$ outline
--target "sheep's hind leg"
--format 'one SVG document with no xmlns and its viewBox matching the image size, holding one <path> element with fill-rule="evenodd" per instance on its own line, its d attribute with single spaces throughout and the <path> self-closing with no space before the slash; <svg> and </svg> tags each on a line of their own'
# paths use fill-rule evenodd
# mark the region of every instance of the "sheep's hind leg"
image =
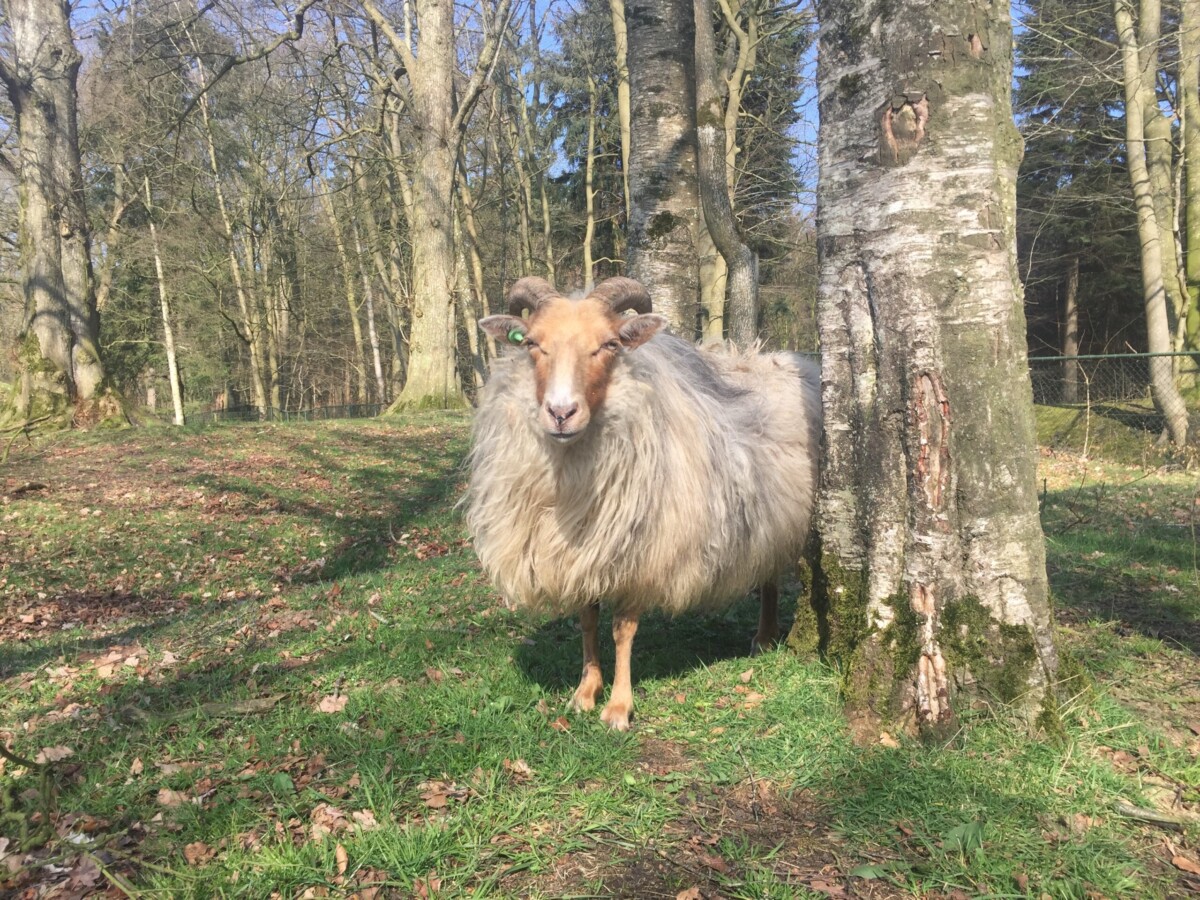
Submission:
<svg viewBox="0 0 1200 900">
<path fill-rule="evenodd" d="M 581 612 L 580 617 L 583 639 L 583 669 L 580 683 L 570 702 L 570 707 L 577 712 L 585 712 L 594 708 L 596 701 L 603 692 L 603 677 L 599 661 L 597 636 L 599 615 L 599 604 L 595 603 L 589 605 Z"/>
<path fill-rule="evenodd" d="M 778 610 L 778 586 L 774 581 L 764 582 L 760 589 L 760 613 L 757 633 L 752 640 L 751 653 L 756 655 L 772 648 L 777 644 L 779 637 Z"/>
<path fill-rule="evenodd" d="M 613 627 L 613 635 L 616 649 L 613 685 L 609 701 L 602 712 L 601 719 L 612 728 L 621 731 L 629 730 L 633 706 L 633 697 L 631 683 L 631 654 L 633 642 L 638 628 L 638 616 L 614 614 Z"/>
</svg>

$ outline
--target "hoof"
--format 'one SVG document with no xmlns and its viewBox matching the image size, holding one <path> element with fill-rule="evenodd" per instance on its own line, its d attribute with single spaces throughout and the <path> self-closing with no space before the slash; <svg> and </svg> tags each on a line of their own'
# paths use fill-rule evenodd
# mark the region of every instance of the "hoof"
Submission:
<svg viewBox="0 0 1200 900">
<path fill-rule="evenodd" d="M 632 711 L 630 708 L 623 706 L 615 706 L 611 703 L 604 708 L 601 714 L 601 720 L 611 728 L 615 730 L 624 732 L 629 730 Z"/>
<path fill-rule="evenodd" d="M 571 710 L 577 713 L 582 713 L 590 711 L 595 707 L 595 694 L 590 691 L 577 690 L 573 695 L 568 705 Z"/>
<path fill-rule="evenodd" d="M 778 636 L 767 637 L 765 638 L 757 635 L 751 640 L 750 653 L 751 656 L 757 656 L 774 649 L 779 645 L 779 640 Z"/>
</svg>

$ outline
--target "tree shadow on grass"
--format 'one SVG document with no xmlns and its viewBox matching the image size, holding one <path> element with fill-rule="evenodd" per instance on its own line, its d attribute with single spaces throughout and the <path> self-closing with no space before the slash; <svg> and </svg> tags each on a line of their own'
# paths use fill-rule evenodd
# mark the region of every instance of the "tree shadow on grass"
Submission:
<svg viewBox="0 0 1200 900">
<path fill-rule="evenodd" d="M 1188 526 L 1164 518 L 1156 507 L 1147 511 L 1146 504 L 1121 503 L 1098 490 L 1088 495 L 1076 489 L 1051 492 L 1047 499 L 1054 507 L 1054 516 L 1043 516 L 1047 542 L 1048 568 L 1059 620 L 1080 626 L 1095 620 L 1117 623 L 1119 628 L 1168 642 L 1200 655 L 1200 595 L 1163 578 L 1166 573 L 1194 573 L 1198 549 Z"/>
</svg>

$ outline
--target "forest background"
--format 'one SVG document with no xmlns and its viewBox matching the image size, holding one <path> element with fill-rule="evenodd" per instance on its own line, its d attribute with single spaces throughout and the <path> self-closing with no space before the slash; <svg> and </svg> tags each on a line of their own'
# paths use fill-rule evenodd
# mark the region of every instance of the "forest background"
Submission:
<svg viewBox="0 0 1200 900">
<path fill-rule="evenodd" d="M 82 60 L 79 78 L 79 135 L 105 371 L 125 397 L 148 411 L 166 405 L 172 349 L 186 412 L 235 407 L 294 410 L 348 404 L 392 404 L 407 382 L 414 304 L 412 189 L 424 165 L 413 79 L 388 22 L 406 22 L 401 4 L 303 4 L 303 17 L 279 4 L 204 3 L 79 4 L 71 18 Z M 454 18 L 457 92 L 480 90 L 462 123 L 453 194 L 454 371 L 467 400 L 483 378 L 490 349 L 472 322 L 500 305 L 506 287 L 525 273 L 545 276 L 567 291 L 624 271 L 630 200 L 619 110 L 624 47 L 614 30 L 616 2 L 551 0 L 512 4 L 460 3 Z M 1136 210 L 1126 163 L 1125 97 L 1118 32 L 1111 4 L 1037 0 L 1018 7 L 1015 107 L 1026 146 L 1019 184 L 1018 234 L 1031 355 L 1134 352 L 1148 349 Z M 810 3 L 722 0 L 714 5 L 714 51 L 727 131 L 728 192 L 741 236 L 756 256 L 760 289 L 757 332 L 769 347 L 816 350 L 814 18 Z M 1153 187 L 1164 239 L 1163 279 L 1170 302 L 1171 350 L 1196 350 L 1200 214 L 1186 215 L 1200 190 L 1187 165 L 1189 91 L 1197 80 L 1183 4 L 1165 3 L 1146 63 L 1154 69 L 1155 96 L 1147 129 L 1159 163 Z M 21 291 L 13 108 L 0 99 L 0 383 L 13 383 L 24 311 Z M 701 338 L 729 336 L 721 256 L 702 234 L 702 289 L 684 318 Z"/>
</svg>

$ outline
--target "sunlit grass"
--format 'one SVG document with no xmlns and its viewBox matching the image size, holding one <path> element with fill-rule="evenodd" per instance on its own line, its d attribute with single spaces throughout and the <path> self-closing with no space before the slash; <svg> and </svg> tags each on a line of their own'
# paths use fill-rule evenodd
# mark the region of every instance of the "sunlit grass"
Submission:
<svg viewBox="0 0 1200 900">
<path fill-rule="evenodd" d="M 963 730 L 941 744 L 854 747 L 840 706 L 838 672 L 784 652 L 747 656 L 756 610 L 747 602 L 722 615 L 644 622 L 635 653 L 636 728 L 626 736 L 564 709 L 580 665 L 575 625 L 507 612 L 481 576 L 453 507 L 462 489 L 468 420 L 457 414 L 386 422 L 167 429 L 64 438 L 14 457 L 4 484 L 43 483 L 1 507 L 0 736 L 21 755 L 62 747 L 51 843 L 20 849 L 0 891 L 79 876 L 93 858 L 104 864 L 95 884 L 125 883 L 149 896 L 341 895 L 380 887 L 382 896 L 673 896 L 692 887 L 729 897 L 821 897 L 857 886 L 875 896 L 1171 897 L 1182 889 L 1159 829 L 1115 814 L 1115 801 L 1162 809 L 1164 792 L 1180 784 L 1185 809 L 1196 799 L 1195 702 L 1196 571 L 1190 534 L 1195 485 L 1184 476 L 1048 457 L 1044 500 L 1052 584 L 1062 621 L 1060 643 L 1091 677 L 1066 693 L 1062 741 L 1033 738 L 1002 710 L 964 710 Z M 32 773 L 8 762 L 0 782 L 17 814 L 36 823 L 41 815 Z M 1189 854 L 1190 833 L 1173 838 Z"/>
</svg>

